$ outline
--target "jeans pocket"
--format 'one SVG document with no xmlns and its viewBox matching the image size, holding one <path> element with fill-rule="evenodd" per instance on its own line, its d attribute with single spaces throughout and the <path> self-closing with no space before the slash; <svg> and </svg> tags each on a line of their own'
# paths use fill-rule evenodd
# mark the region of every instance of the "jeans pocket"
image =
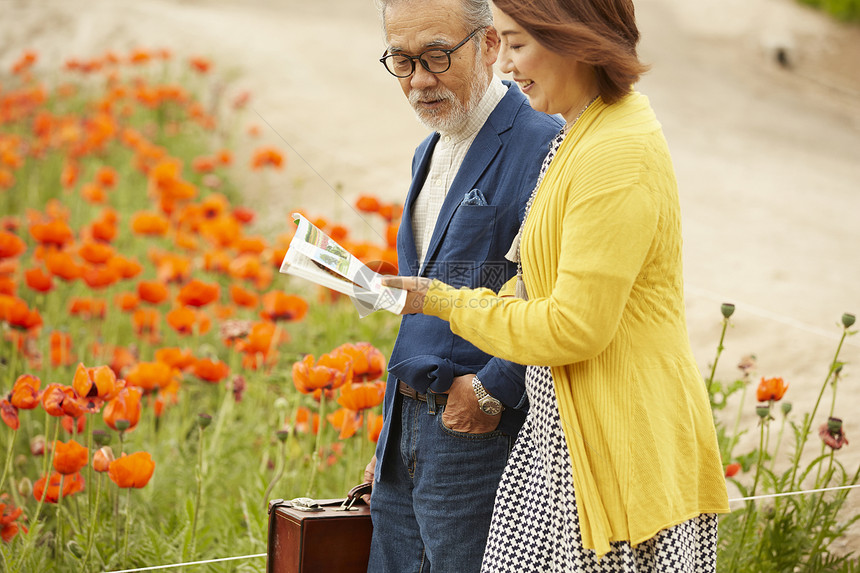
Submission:
<svg viewBox="0 0 860 573">
<path fill-rule="evenodd" d="M 485 440 L 495 438 L 503 435 L 503 433 L 498 427 L 490 432 L 478 433 L 461 432 L 448 427 L 443 420 L 444 409 L 441 409 L 436 415 L 439 427 L 444 433 L 457 438 L 467 440 Z"/>
</svg>

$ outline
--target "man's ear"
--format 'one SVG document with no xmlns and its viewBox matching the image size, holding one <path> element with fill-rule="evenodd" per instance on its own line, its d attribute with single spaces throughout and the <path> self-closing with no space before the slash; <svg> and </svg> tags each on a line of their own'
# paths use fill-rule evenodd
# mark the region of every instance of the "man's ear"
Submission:
<svg viewBox="0 0 860 573">
<path fill-rule="evenodd" d="M 485 65 L 492 66 L 497 60 L 500 49 L 500 38 L 498 32 L 493 26 L 489 26 L 484 36 L 483 42 L 484 52 L 483 56 Z"/>
</svg>

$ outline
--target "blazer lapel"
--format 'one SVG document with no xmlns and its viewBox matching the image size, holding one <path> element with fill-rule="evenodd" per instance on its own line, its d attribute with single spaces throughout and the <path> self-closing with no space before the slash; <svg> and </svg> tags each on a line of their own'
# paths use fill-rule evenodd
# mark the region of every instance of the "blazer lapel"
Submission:
<svg viewBox="0 0 860 573">
<path fill-rule="evenodd" d="M 412 213 L 416 199 L 424 184 L 429 168 L 432 152 L 440 135 L 435 132 L 421 154 L 415 160 L 415 166 L 412 180 L 403 209 L 398 235 L 397 248 L 401 262 L 405 262 L 408 269 L 400 269 L 399 274 L 405 276 L 417 276 L 419 265 L 417 250 L 412 223 Z"/>
<path fill-rule="evenodd" d="M 426 263 L 435 257 L 453 215 L 466 194 L 474 188 L 480 176 L 486 169 L 501 147 L 501 141 L 491 122 L 487 121 L 470 147 L 462 163 L 460 170 L 453 181 L 444 201 L 435 226 L 424 262 L 422 262 L 420 276 L 424 274 L 427 267 Z"/>
</svg>

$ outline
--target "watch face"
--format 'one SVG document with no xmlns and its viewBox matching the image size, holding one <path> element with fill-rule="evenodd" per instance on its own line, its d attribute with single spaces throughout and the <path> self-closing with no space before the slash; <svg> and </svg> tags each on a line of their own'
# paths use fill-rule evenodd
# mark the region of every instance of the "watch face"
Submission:
<svg viewBox="0 0 860 573">
<path fill-rule="evenodd" d="M 480 402 L 480 407 L 483 412 L 488 415 L 497 415 L 502 411 L 502 407 L 501 403 L 497 400 L 491 398 L 489 399 L 485 399 Z"/>
</svg>

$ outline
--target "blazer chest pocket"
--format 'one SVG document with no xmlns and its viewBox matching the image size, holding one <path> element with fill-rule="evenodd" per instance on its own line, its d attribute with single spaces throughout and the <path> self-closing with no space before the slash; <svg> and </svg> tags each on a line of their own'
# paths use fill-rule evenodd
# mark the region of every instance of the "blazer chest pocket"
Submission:
<svg viewBox="0 0 860 573">
<path fill-rule="evenodd" d="M 472 286 L 478 275 L 476 271 L 486 260 L 492 243 L 495 239 L 496 205 L 459 205 L 452 217 L 441 249 L 435 262 L 444 267 L 437 269 L 445 276 L 439 277 L 452 286 Z"/>
</svg>

